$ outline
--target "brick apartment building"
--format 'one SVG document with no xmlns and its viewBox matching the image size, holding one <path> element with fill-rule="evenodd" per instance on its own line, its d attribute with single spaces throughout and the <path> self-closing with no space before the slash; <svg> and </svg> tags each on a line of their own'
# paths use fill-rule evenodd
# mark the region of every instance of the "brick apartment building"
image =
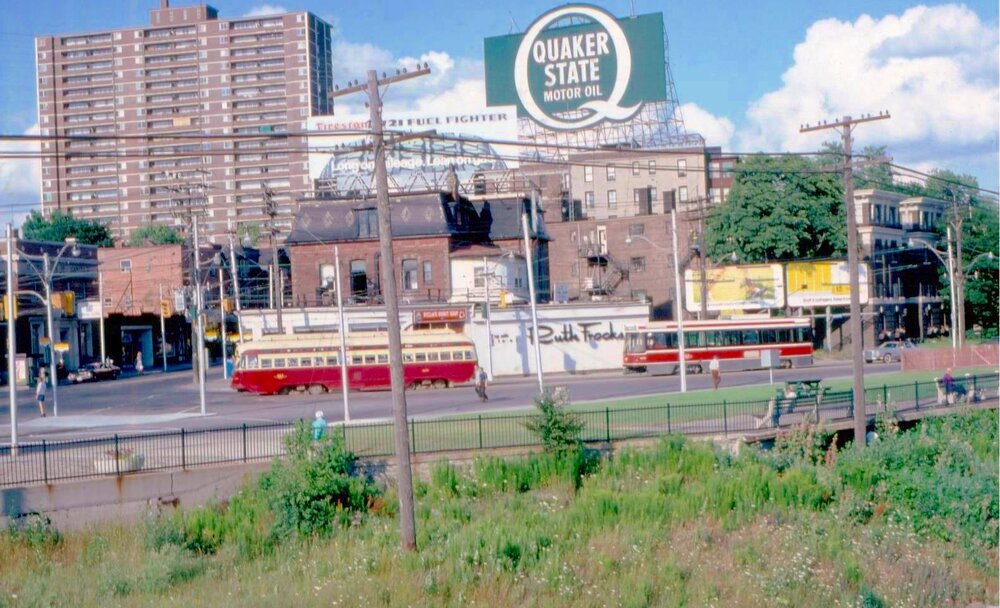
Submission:
<svg viewBox="0 0 1000 608">
<path fill-rule="evenodd" d="M 505 280 L 490 282 L 499 288 L 490 298 L 496 300 L 500 288 L 508 289 L 524 300 L 527 286 L 520 215 L 531 206 L 525 199 L 513 198 L 471 201 L 461 197 L 457 203 L 449 194 L 398 197 L 391 201 L 395 258 L 392 262 L 397 272 L 399 296 L 404 303 L 461 301 L 476 300 L 482 287 L 483 270 L 456 284 L 456 275 L 465 276 L 466 260 L 494 259 L 489 272 L 504 273 Z M 286 243 L 290 258 L 293 301 L 297 307 L 328 306 L 335 304 L 336 291 L 334 257 L 334 244 L 340 249 L 341 281 L 346 304 L 381 303 L 380 275 L 381 269 L 375 201 L 333 201 L 302 205 Z M 539 216 L 537 234 L 532 235 L 535 240 L 536 282 L 540 292 L 548 293 L 548 238 L 543 221 Z M 501 259 L 520 260 L 520 264 L 499 262 Z"/>
<path fill-rule="evenodd" d="M 201 228 L 208 242 L 222 242 L 229 218 L 238 224 L 264 221 L 263 186 L 270 188 L 280 213 L 278 224 L 287 227 L 294 213 L 294 197 L 311 189 L 304 139 L 307 117 L 332 113 L 328 93 L 332 86 L 331 25 L 307 12 L 220 20 L 216 9 L 207 5 L 172 7 L 163 0 L 152 12 L 149 26 L 85 33 L 39 36 L 35 42 L 40 130 L 43 136 L 77 136 L 89 139 L 43 141 L 42 146 L 42 211 L 70 210 L 75 216 L 107 224 L 115 236 L 124 239 L 139 225 L 178 223 L 171 208 L 181 202 L 207 205 L 207 216 Z M 107 159 L 108 152 L 118 152 L 124 159 Z"/>
</svg>

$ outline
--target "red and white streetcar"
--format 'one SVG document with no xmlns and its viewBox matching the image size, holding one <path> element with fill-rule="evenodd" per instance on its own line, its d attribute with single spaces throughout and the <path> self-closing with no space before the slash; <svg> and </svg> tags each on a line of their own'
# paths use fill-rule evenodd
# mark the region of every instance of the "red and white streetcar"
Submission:
<svg viewBox="0 0 1000 608">
<path fill-rule="evenodd" d="M 712 357 L 718 357 L 721 369 L 729 371 L 756 369 L 762 368 L 762 350 L 778 350 L 781 367 L 797 367 L 813 364 L 813 352 L 811 320 L 807 318 L 767 318 L 769 319 L 684 321 L 685 354 L 689 371 L 701 372 L 707 370 Z M 652 322 L 634 329 L 627 330 L 623 355 L 623 365 L 626 372 L 675 373 L 679 370 L 678 332 L 676 321 Z"/>
<path fill-rule="evenodd" d="M 239 345 L 231 385 L 234 389 L 262 394 L 286 394 L 292 392 L 308 392 L 313 394 L 342 389 L 339 355 L 339 336 L 335 333 L 316 333 L 291 336 L 266 337 Z M 477 360 L 474 343 L 462 334 L 450 331 L 433 330 L 402 332 L 404 379 L 408 387 L 431 386 L 441 388 L 473 380 Z M 388 335 L 384 332 L 351 333 L 347 338 L 348 388 L 360 390 L 385 389 L 391 386 L 389 366 Z"/>
</svg>

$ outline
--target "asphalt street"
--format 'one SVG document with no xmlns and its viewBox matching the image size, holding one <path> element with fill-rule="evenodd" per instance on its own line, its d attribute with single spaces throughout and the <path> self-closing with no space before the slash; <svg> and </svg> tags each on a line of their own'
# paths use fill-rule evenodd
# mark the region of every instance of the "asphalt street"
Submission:
<svg viewBox="0 0 1000 608">
<path fill-rule="evenodd" d="M 198 389 L 190 370 L 159 373 L 80 385 L 62 385 L 58 388 L 59 416 L 54 416 L 49 391 L 48 417 L 40 418 L 31 389 L 18 390 L 18 441 L 23 442 L 107 436 L 112 433 L 138 433 L 185 429 L 189 430 L 311 418 L 317 409 L 322 409 L 328 422 L 344 420 L 341 392 L 317 395 L 260 396 L 233 391 L 222 377 L 221 368 L 210 368 L 206 390 L 207 416 L 201 416 Z M 408 414 L 416 417 L 476 413 L 487 411 L 530 407 L 537 390 L 535 376 L 498 379 L 489 388 L 489 402 L 480 404 L 471 385 L 442 389 L 424 389 L 407 392 Z M 619 371 L 583 375 L 552 375 L 546 377 L 546 386 L 567 386 L 573 403 L 678 392 L 679 376 L 624 375 Z M 350 392 L 351 420 L 384 419 L 392 416 L 390 392 Z M 821 362 L 811 367 L 773 371 L 776 384 L 788 379 L 848 377 L 852 373 L 849 362 Z M 727 387 L 767 384 L 768 371 L 727 372 L 722 383 Z M 0 418 L 0 445 L 8 444 L 10 436 L 9 408 L 4 405 Z M 711 379 L 708 375 L 692 374 L 687 377 L 689 390 L 711 388 Z M 877 366 L 877 372 L 898 371 L 899 363 Z"/>
</svg>

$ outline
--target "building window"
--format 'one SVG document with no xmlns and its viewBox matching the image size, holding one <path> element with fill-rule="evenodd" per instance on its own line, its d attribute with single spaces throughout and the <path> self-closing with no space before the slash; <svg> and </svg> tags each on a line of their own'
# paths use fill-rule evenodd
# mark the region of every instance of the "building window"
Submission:
<svg viewBox="0 0 1000 608">
<path fill-rule="evenodd" d="M 334 264 L 320 264 L 319 268 L 320 280 L 320 288 L 326 290 L 332 288 L 335 284 L 336 271 Z"/>
<path fill-rule="evenodd" d="M 678 159 L 677 176 L 680 177 L 685 177 L 687 174 L 687 159 Z"/>
<path fill-rule="evenodd" d="M 593 182 L 593 166 L 584 166 L 584 181 L 590 183 L 588 182 Z"/>
<path fill-rule="evenodd" d="M 432 284 L 433 280 L 432 279 L 433 275 L 432 270 L 432 263 L 429 261 L 425 261 L 423 264 L 423 282 L 426 284 Z"/>
<path fill-rule="evenodd" d="M 474 288 L 485 288 L 485 268 L 478 266 L 474 268 Z"/>
<path fill-rule="evenodd" d="M 360 209 L 356 211 L 356 218 L 358 229 L 358 238 L 376 238 L 378 235 L 378 228 L 377 211 L 372 207 L 367 209 Z"/>
<path fill-rule="evenodd" d="M 418 264 L 416 260 L 412 259 L 404 259 L 402 262 L 402 281 L 404 290 L 414 290 L 418 289 Z"/>
<path fill-rule="evenodd" d="M 356 296 L 366 296 L 368 290 L 366 266 L 365 260 L 352 260 L 350 263 L 351 285 L 351 293 Z"/>
<path fill-rule="evenodd" d="M 712 204 L 722 204 L 722 196 L 721 189 L 717 188 L 711 188 L 709 192 L 710 192 L 710 200 Z"/>
<path fill-rule="evenodd" d="M 679 202 L 688 202 L 688 190 L 687 186 L 680 186 L 678 189 L 678 198 Z"/>
<path fill-rule="evenodd" d="M 589 191 L 584 194 L 586 208 L 591 209 L 595 208 L 595 194 L 593 191 Z"/>
<path fill-rule="evenodd" d="M 651 159 L 648 163 L 648 171 L 650 175 L 652 175 L 656 173 L 656 161 Z"/>
<path fill-rule="evenodd" d="M 613 165 L 607 165 L 606 170 L 607 177 L 607 181 L 615 181 L 616 177 L 616 167 Z"/>
<path fill-rule="evenodd" d="M 629 230 L 628 232 L 629 236 L 639 236 L 644 234 L 644 224 L 640 223 L 629 224 Z"/>
<path fill-rule="evenodd" d="M 120 262 L 120 268 L 121 272 L 131 272 L 132 268 L 131 261 L 130 259 L 121 259 Z"/>
<path fill-rule="evenodd" d="M 613 209 L 617 207 L 617 190 L 609 190 L 607 193 L 607 206 L 609 209 Z"/>
<path fill-rule="evenodd" d="M 650 191 L 650 200 L 655 202 L 658 198 L 658 193 L 656 188 L 651 186 Z"/>
<path fill-rule="evenodd" d="M 640 272 L 645 270 L 646 262 L 645 257 L 639 256 L 641 257 L 631 257 L 630 262 L 631 270 L 635 272 Z"/>
<path fill-rule="evenodd" d="M 632 164 L 632 175 L 637 176 L 635 175 L 639 175 L 640 171 L 640 165 L 638 161 L 633 161 Z"/>
</svg>

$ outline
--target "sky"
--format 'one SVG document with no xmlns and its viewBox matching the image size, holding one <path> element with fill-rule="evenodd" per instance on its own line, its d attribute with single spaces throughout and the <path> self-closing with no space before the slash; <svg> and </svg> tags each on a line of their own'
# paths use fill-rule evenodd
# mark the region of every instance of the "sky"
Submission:
<svg viewBox="0 0 1000 608">
<path fill-rule="evenodd" d="M 886 145 L 895 163 L 920 170 L 944 168 L 977 176 L 981 187 L 998 191 L 1000 104 L 998 3 L 994 0 L 926 5 L 902 0 L 750 0 L 680 0 L 676 2 L 609 0 L 595 2 L 616 15 L 663 12 L 673 79 L 687 128 L 702 134 L 708 144 L 739 152 L 811 151 L 838 136 L 832 131 L 809 135 L 799 134 L 799 125 L 842 116 L 890 111 L 892 119 L 859 126 L 855 133 L 855 146 Z M 536 18 L 561 2 L 528 0 L 498 4 L 453 0 L 338 2 L 311 0 L 219 0 L 213 3 L 222 18 L 303 10 L 312 12 L 335 26 L 334 69 L 336 83 L 363 77 L 367 68 L 386 69 L 427 61 L 433 75 L 394 86 L 385 100 L 388 107 L 418 110 L 448 104 L 458 109 L 480 104 L 484 98 L 483 38 L 522 31 Z M 8 6 L 0 28 L 0 135 L 21 134 L 38 130 L 33 42 L 36 35 L 65 34 L 147 25 L 160 0 L 35 0 Z M 0 220 L 6 221 L 40 199 L 37 161 L 0 161 Z M 338 111 L 361 111 L 338 101 Z M 173 7 L 195 2 L 172 0 Z M 0 142 L 0 150 L 16 145 Z"/>
</svg>

